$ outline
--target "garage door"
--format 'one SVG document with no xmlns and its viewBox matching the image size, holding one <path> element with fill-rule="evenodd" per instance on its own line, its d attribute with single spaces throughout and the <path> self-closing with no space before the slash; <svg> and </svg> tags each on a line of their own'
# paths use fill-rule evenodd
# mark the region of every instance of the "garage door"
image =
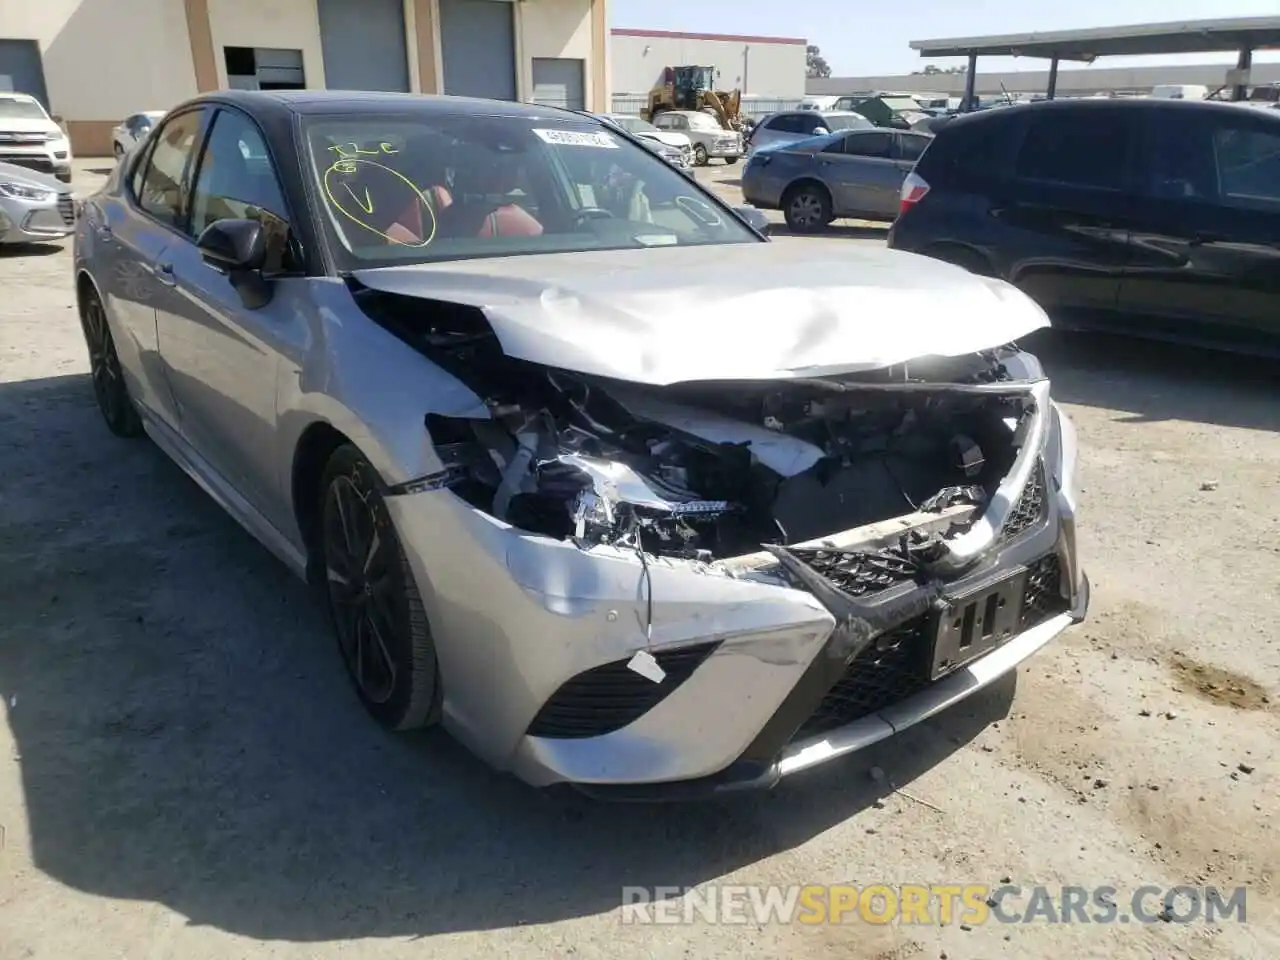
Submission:
<svg viewBox="0 0 1280 960">
<path fill-rule="evenodd" d="M 37 98 L 48 111 L 49 105 L 45 85 L 40 52 L 36 41 L 23 39 L 0 39 L 0 91 L 27 93 Z"/>
<path fill-rule="evenodd" d="M 517 99 L 513 10 L 513 3 L 502 0 L 439 0 L 441 43 L 443 58 L 443 84 L 445 94 L 513 100 Z"/>
<path fill-rule="evenodd" d="M 410 90 L 405 30 L 403 0 L 319 0 L 318 8 L 326 86 L 330 89 L 405 91 Z"/>
<path fill-rule="evenodd" d="M 584 77 L 585 62 L 581 59 L 545 58 L 532 58 L 533 99 L 535 103 L 576 110 L 585 110 Z"/>
</svg>

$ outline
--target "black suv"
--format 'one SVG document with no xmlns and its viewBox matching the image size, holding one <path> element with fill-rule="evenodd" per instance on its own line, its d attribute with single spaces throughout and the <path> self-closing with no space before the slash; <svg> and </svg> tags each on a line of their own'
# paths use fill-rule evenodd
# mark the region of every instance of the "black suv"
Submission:
<svg viewBox="0 0 1280 960">
<path fill-rule="evenodd" d="M 892 248 L 921 253 L 1012 282 L 1038 301 L 1058 325 L 1089 327 L 1273 354 L 1280 353 L 1280 112 L 1227 103 L 1138 99 L 1050 101 L 961 116 L 944 125 L 903 185 L 901 210 L 888 239 Z"/>
</svg>

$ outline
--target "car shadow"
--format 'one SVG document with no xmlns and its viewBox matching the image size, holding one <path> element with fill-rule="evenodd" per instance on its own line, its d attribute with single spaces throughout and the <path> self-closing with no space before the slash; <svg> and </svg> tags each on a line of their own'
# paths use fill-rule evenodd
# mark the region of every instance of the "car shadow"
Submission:
<svg viewBox="0 0 1280 960">
<path fill-rule="evenodd" d="M 114 166 L 108 166 L 104 167 L 92 167 L 86 168 L 86 172 L 104 177 L 109 176 L 114 172 Z"/>
<path fill-rule="evenodd" d="M 12 243 L 0 244 L 0 257 L 43 256 L 55 255 L 63 251 L 63 240 L 33 243 Z"/>
<path fill-rule="evenodd" d="M 384 733 L 360 709 L 339 664 L 320 603 L 147 441 L 118 441 L 100 423 L 87 375 L 0 385 L 0 444 L 11 453 L 0 479 L 0 610 L 0 692 L 16 744 L 34 866 L 58 882 L 97 896 L 162 903 L 190 921 L 257 939 L 307 941 L 431 935 L 509 927 L 605 913 L 619 906 L 622 886 L 693 886 L 797 846 L 905 787 L 1008 713 L 1016 684 L 1012 677 L 931 721 L 858 756 L 789 780 L 772 793 L 713 803 L 657 806 L 609 805 L 540 792 L 486 768 L 437 730 L 407 736 Z M 887 776 L 867 776 L 873 764 Z"/>
<path fill-rule="evenodd" d="M 1023 340 L 1022 345 L 1040 357 L 1052 380 L 1056 400 L 1124 412 L 1117 420 L 1135 424 L 1177 420 L 1280 432 L 1280 412 L 1275 385 L 1280 373 L 1280 360 L 1225 352 L 1113 334 L 1044 329 Z"/>
</svg>

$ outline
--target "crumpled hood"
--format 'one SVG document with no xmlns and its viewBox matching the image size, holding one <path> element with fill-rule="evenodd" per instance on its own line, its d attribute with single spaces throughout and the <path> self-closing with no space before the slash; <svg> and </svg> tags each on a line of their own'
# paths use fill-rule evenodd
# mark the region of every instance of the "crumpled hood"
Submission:
<svg viewBox="0 0 1280 960">
<path fill-rule="evenodd" d="M 798 239 L 785 242 L 654 248 L 478 259 L 355 271 L 355 280 L 375 290 L 476 306 L 483 311 L 507 356 L 574 371 L 652 385 L 701 380 L 787 379 L 878 369 L 929 355 L 958 356 L 1005 344 L 1049 324 L 1044 312 L 1016 288 L 925 257 L 837 240 Z"/>
</svg>

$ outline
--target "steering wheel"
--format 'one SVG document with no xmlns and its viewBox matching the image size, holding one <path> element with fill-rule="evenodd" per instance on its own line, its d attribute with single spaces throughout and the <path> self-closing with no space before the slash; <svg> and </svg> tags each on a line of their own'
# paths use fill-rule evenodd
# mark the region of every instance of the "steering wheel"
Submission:
<svg viewBox="0 0 1280 960">
<path fill-rule="evenodd" d="M 584 207 L 575 214 L 573 218 L 573 223 L 575 227 L 581 223 L 591 220 L 616 219 L 614 214 L 606 209 L 598 207 Z"/>
</svg>

